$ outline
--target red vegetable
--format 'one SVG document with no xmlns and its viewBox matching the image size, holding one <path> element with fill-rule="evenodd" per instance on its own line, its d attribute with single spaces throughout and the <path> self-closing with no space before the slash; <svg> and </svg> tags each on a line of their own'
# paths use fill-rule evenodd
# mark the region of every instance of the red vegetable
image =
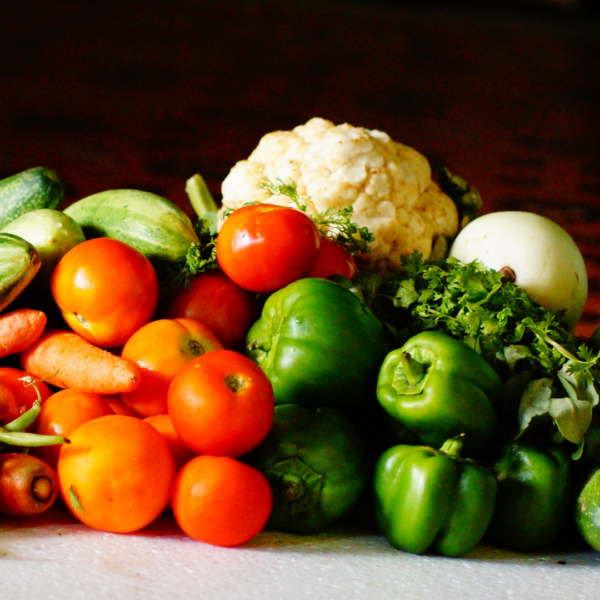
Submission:
<svg viewBox="0 0 600 600">
<path fill-rule="evenodd" d="M 0 454 L 0 512 L 15 516 L 32 516 L 43 512 L 52 506 L 58 494 L 58 488 L 56 472 L 48 465 L 41 460 L 28 454 L 12 453 Z"/>
</svg>

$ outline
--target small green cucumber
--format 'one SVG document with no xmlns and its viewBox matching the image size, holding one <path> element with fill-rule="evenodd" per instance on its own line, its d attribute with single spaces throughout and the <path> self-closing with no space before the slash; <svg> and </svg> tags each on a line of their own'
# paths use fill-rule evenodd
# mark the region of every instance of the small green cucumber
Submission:
<svg viewBox="0 0 600 600">
<path fill-rule="evenodd" d="M 120 240 L 132 246 L 146 256 L 160 273 L 167 269 L 183 265 L 190 245 L 199 241 L 191 221 L 187 215 L 178 207 L 165 198 L 149 192 L 127 189 L 117 189 L 104 191 L 84 198 L 67 207 L 64 212 L 80 225 L 86 238 L 108 237 Z"/>
<path fill-rule="evenodd" d="M 52 273 L 58 262 L 72 247 L 86 240 L 79 224 L 73 219 L 64 213 L 54 209 L 39 209 L 25 213 L 0 230 L 0 233 L 9 233 L 19 236 L 34 246 L 41 259 L 41 267 L 31 286 L 36 291 L 43 293 L 49 292 L 50 281 Z"/>
<path fill-rule="evenodd" d="M 18 236 L 7 233 L 0 233 L 0 311 L 4 310 L 29 284 L 39 270 L 41 265 L 40 257 L 33 245 Z"/>
<path fill-rule="evenodd" d="M 42 167 L 35 167 L 4 179 L 0 181 L 0 227 L 3 227 L 18 217 L 30 211 L 42 208 L 56 209 L 60 204 L 64 196 L 64 186 L 54 170 Z"/>
</svg>

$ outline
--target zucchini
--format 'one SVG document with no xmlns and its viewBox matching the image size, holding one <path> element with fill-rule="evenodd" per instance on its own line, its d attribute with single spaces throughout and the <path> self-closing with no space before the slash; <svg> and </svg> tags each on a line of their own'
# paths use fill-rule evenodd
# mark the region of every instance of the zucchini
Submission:
<svg viewBox="0 0 600 600">
<path fill-rule="evenodd" d="M 67 207 L 64 212 L 80 225 L 86 238 L 109 237 L 125 242 L 139 251 L 147 257 L 156 269 L 159 277 L 166 272 L 170 274 L 182 268 L 185 264 L 188 250 L 192 244 L 198 244 L 199 240 L 191 221 L 182 210 L 165 198 L 149 192 L 127 189 L 117 189 L 104 191 L 82 199 Z"/>
<path fill-rule="evenodd" d="M 0 311 L 4 310 L 29 284 L 39 270 L 41 265 L 40 257 L 34 246 L 25 240 L 15 235 L 7 233 L 0 233 Z"/>
<path fill-rule="evenodd" d="M 19 236 L 33 245 L 40 256 L 41 262 L 41 267 L 30 288 L 42 294 L 50 293 L 50 281 L 52 273 L 61 258 L 72 248 L 85 240 L 82 229 L 76 221 L 61 211 L 53 209 L 37 209 L 22 215 L 0 230 L 0 233 L 9 233 Z"/>
<path fill-rule="evenodd" d="M 0 229 L 26 212 L 42 208 L 56 209 L 60 204 L 64 196 L 64 186 L 54 170 L 42 167 L 35 167 L 4 179 L 0 181 Z"/>
</svg>

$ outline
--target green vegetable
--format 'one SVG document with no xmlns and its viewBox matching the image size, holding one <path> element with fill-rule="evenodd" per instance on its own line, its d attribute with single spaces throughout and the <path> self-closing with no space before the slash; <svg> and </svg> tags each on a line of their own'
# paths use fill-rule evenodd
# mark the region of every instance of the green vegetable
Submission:
<svg viewBox="0 0 600 600">
<path fill-rule="evenodd" d="M 498 482 L 496 505 L 493 517 L 487 532 L 486 537 L 491 543 L 504 548 L 522 551 L 540 550 L 554 541 L 564 528 L 571 514 L 571 477 L 569 456 L 562 444 L 550 444 L 545 447 L 537 446 L 531 443 L 517 442 L 507 444 L 493 464 L 493 471 Z"/>
<path fill-rule="evenodd" d="M 382 407 L 426 444 L 438 447 L 450 438 L 465 432 L 467 446 L 471 449 L 479 448 L 490 439 L 496 428 L 497 422 L 495 407 L 499 402 L 502 394 L 502 382 L 492 367 L 467 344 L 438 331 L 427 331 L 412 337 L 401 347 L 388 354 L 381 367 L 377 385 L 377 396 Z"/>
<path fill-rule="evenodd" d="M 455 203 L 457 207 L 459 215 L 459 226 L 461 230 L 470 222 L 479 216 L 483 206 L 483 202 L 478 190 L 472 187 L 461 177 L 453 174 L 445 167 L 441 167 L 439 171 L 438 182 L 442 191 L 448 195 Z"/>
<path fill-rule="evenodd" d="M 34 246 L 41 259 L 41 267 L 31 286 L 31 290 L 38 294 L 48 294 L 51 275 L 58 262 L 67 251 L 85 240 L 82 229 L 71 217 L 60 211 L 52 209 L 38 209 L 23 214 L 2 229 L 1 233 L 11 233 L 23 238 Z"/>
<path fill-rule="evenodd" d="M 511 394 L 511 404 L 505 405 L 504 416 L 516 435 L 542 423 L 551 424 L 550 433 L 556 441 L 567 440 L 575 445 L 574 459 L 581 455 L 592 409 L 598 402 L 597 386 L 600 380 L 599 368 L 600 352 L 593 353 L 586 344 L 560 323 L 556 316 L 531 299 L 525 290 L 504 279 L 501 273 L 486 268 L 478 262 L 464 264 L 453 258 L 425 264 L 420 255 L 414 254 L 403 262 L 407 273 L 383 278 L 368 273 L 356 282 L 356 290 L 380 318 L 396 331 L 400 341 L 421 330 L 438 330 L 465 342 L 480 354 L 501 373 Z"/>
<path fill-rule="evenodd" d="M 375 399 L 376 379 L 381 362 L 390 348 L 390 341 L 382 324 L 358 298 L 344 287 L 330 280 L 315 278 L 307 278 L 299 280 L 272 294 L 265 302 L 261 317 L 252 327 L 247 336 L 247 353 L 265 372 L 273 385 L 276 404 L 297 404 L 309 407 L 331 406 L 350 409 L 370 406 Z"/>
<path fill-rule="evenodd" d="M 360 499 L 369 479 L 369 472 L 362 442 L 349 420 L 338 410 L 328 407 L 310 409 L 296 405 L 281 405 L 276 407 L 273 427 L 266 439 L 243 459 L 267 476 L 273 492 L 273 509 L 267 526 L 272 529 L 285 530 L 306 534 L 323 531 L 331 522 L 350 511 Z"/>
<path fill-rule="evenodd" d="M 0 233 L 0 311 L 10 305 L 14 299 L 20 295 L 29 284 L 40 269 L 41 263 L 39 255 L 33 246 L 25 240 L 15 235 L 7 233 Z"/>
<path fill-rule="evenodd" d="M 55 435 L 45 435 L 26 432 L 25 429 L 34 423 L 40 413 L 42 401 L 41 395 L 34 379 L 29 376 L 21 378 L 25 386 L 33 385 L 37 398 L 29 409 L 12 421 L 0 427 L 0 452 L 15 451 L 15 447 L 37 447 L 67 443 L 66 437 Z"/>
<path fill-rule="evenodd" d="M 385 451 L 377 463 L 374 476 L 375 496 L 375 513 L 379 527 L 393 546 L 404 551 L 421 554 L 430 549 L 445 556 L 459 556 L 465 554 L 481 540 L 492 517 L 496 491 L 496 482 L 491 473 L 471 460 L 460 458 L 462 435 L 448 440 L 439 451 L 425 446 L 397 445 Z"/>
<path fill-rule="evenodd" d="M 600 469 L 596 466 L 588 477 L 578 495 L 575 510 L 575 521 L 577 529 L 585 541 L 595 550 L 600 551 Z"/>
<path fill-rule="evenodd" d="M 42 208 L 56 209 L 60 204 L 64 195 L 64 186 L 55 171 L 42 167 L 35 167 L 4 179 L 0 181 L 0 227 L 4 227 L 18 217 L 30 211 Z"/>
</svg>

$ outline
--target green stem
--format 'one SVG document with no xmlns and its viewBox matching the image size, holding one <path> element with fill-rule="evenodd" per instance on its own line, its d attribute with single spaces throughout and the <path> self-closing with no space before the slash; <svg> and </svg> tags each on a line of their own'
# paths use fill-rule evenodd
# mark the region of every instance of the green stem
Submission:
<svg viewBox="0 0 600 600">
<path fill-rule="evenodd" d="M 196 174 L 187 180 L 185 189 L 192 207 L 199 218 L 207 222 L 212 233 L 216 233 L 216 217 L 218 210 L 217 206 L 203 178 L 200 174 Z"/>
<path fill-rule="evenodd" d="M 445 442 L 440 449 L 440 452 L 452 458 L 459 458 L 463 448 L 466 435 L 465 433 L 462 433 L 457 436 L 450 439 Z"/>
<path fill-rule="evenodd" d="M 404 351 L 401 355 L 401 366 L 408 382 L 411 386 L 415 386 L 423 379 L 424 373 L 424 365 L 412 357 L 410 353 Z"/>
<path fill-rule="evenodd" d="M 0 428 L 0 443 L 16 446 L 37 447 L 67 443 L 68 443 L 68 440 L 62 436 L 52 435 L 46 435 L 17 431 L 7 431 L 3 428 Z"/>
</svg>

